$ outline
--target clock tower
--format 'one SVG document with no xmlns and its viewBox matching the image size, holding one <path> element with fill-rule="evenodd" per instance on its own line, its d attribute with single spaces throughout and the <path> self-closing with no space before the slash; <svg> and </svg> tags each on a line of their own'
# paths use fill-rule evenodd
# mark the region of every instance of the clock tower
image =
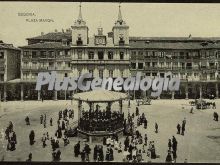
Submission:
<svg viewBox="0 0 220 165">
<path fill-rule="evenodd" d="M 73 26 L 72 27 L 72 45 L 76 46 L 80 46 L 87 45 L 88 43 L 88 29 L 89 31 L 88 27 L 82 17 L 81 5 L 80 3 L 79 14 L 78 19 L 75 21 Z"/>
<path fill-rule="evenodd" d="M 121 10 L 121 6 L 119 4 L 119 9 L 118 18 L 114 25 L 112 30 L 113 32 L 113 41 L 115 46 L 120 46 L 129 45 L 129 26 L 127 26 L 125 21 L 122 18 Z"/>
<path fill-rule="evenodd" d="M 107 36 L 103 35 L 103 29 L 100 25 L 100 27 L 98 27 L 98 35 L 95 35 L 95 45 L 106 45 L 106 37 Z"/>
</svg>

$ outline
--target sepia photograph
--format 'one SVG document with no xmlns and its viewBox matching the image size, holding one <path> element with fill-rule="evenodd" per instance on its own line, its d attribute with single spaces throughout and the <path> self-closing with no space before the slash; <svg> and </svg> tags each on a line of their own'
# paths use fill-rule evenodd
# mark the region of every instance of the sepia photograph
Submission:
<svg viewBox="0 0 220 165">
<path fill-rule="evenodd" d="M 86 163 L 84 162 L 138 163 L 220 163 L 220 123 L 218 119 L 220 112 L 220 101 L 219 97 L 220 87 L 220 3 L 177 3 L 101 2 L 15 2 L 0 1 L 0 164 L 29 162 L 30 163 L 49 162 L 62 163 L 73 162 Z"/>
</svg>

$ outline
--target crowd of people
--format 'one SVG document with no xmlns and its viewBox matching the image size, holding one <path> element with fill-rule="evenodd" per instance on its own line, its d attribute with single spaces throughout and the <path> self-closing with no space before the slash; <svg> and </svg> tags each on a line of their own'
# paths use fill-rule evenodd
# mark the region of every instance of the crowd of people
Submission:
<svg viewBox="0 0 220 165">
<path fill-rule="evenodd" d="M 88 111 L 83 110 L 82 113 L 79 124 L 79 128 L 82 130 L 87 131 L 111 131 L 116 130 L 123 127 L 124 118 L 124 114 L 122 112 L 122 114 L 118 111 L 113 111 L 109 108 L 107 106 L 105 110 L 98 109 L 98 105 L 95 111 L 90 110 Z"/>
<path fill-rule="evenodd" d="M 88 131 L 109 131 L 124 127 L 123 131 L 124 139 L 119 138 L 117 134 L 103 137 L 102 143 L 92 145 L 85 142 L 79 141 L 74 145 L 73 152 L 74 157 L 79 157 L 83 163 L 93 161 L 97 162 L 110 161 L 115 161 L 115 154 L 121 154 L 123 162 L 132 162 L 134 163 L 148 161 L 159 158 L 161 156 L 157 153 L 156 146 L 156 139 L 149 139 L 147 132 L 149 125 L 149 119 L 145 113 L 140 113 L 139 107 L 137 105 L 135 113 L 130 114 L 129 112 L 126 118 L 122 112 L 113 111 L 107 106 L 105 110 L 102 110 L 97 106 L 95 110 L 83 111 L 79 123 L 79 128 Z M 67 132 L 70 127 L 70 120 L 74 118 L 74 111 L 71 109 L 65 109 L 58 112 L 58 121 L 54 118 L 48 118 L 46 113 L 40 115 L 40 125 L 43 125 L 44 132 L 41 137 L 42 148 L 48 147 L 50 142 L 51 148 L 52 161 L 60 161 L 62 155 L 60 145 L 60 141 L 63 141 L 64 147 L 68 146 L 70 142 Z M 177 140 L 174 135 L 172 138 L 168 139 L 168 144 L 167 155 L 165 159 L 166 163 L 176 162 L 177 158 Z M 17 142 L 16 134 L 13 127 L 13 123 L 10 121 L 5 131 L 5 138 L 8 140 L 7 149 L 11 151 L 15 150 Z M 177 136 L 180 135 L 185 136 L 186 120 L 184 117 L 183 121 L 177 124 Z M 29 144 L 34 146 L 36 141 L 35 136 L 35 131 L 31 130 L 29 134 Z M 48 135 L 50 134 L 46 131 L 47 125 L 47 120 L 49 120 L 49 127 L 56 125 L 54 134 Z M 159 133 L 159 126 L 157 122 L 154 121 L 155 135 Z M 31 126 L 31 120 L 28 115 L 25 118 L 25 125 Z M 213 116 L 215 121 L 218 121 L 218 113 L 214 112 Z M 32 153 L 29 153 L 27 161 L 32 161 Z M 142 126 L 144 133 L 141 133 L 139 130 Z M 144 158 L 147 157 L 147 160 Z"/>
</svg>

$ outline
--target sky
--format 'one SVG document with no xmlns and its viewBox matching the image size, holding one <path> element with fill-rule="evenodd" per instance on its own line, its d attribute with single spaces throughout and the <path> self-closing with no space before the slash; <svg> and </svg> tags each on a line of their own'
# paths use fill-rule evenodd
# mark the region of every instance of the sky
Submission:
<svg viewBox="0 0 220 165">
<path fill-rule="evenodd" d="M 122 15 L 123 19 L 129 27 L 129 36 L 154 37 L 188 37 L 190 33 L 194 37 L 220 37 L 220 4 L 186 4 L 146 3 L 122 3 L 121 6 Z M 69 28 L 73 25 L 78 16 L 79 10 L 79 2 L 0 2 L 0 40 L 2 40 L 6 43 L 10 43 L 19 46 L 27 45 L 26 38 L 40 35 L 42 32 L 46 33 L 55 31 L 56 28 L 59 31 Z M 111 31 L 115 21 L 117 20 L 119 4 L 117 3 L 104 3 L 86 2 L 81 4 L 82 6 L 82 15 L 89 29 L 89 36 L 92 36 L 97 33 L 97 28 L 101 25 L 103 28 L 105 34 Z M 25 19 L 51 19 L 55 22 L 29 22 Z M 34 13 L 35 16 L 19 16 L 19 13 Z"/>
</svg>

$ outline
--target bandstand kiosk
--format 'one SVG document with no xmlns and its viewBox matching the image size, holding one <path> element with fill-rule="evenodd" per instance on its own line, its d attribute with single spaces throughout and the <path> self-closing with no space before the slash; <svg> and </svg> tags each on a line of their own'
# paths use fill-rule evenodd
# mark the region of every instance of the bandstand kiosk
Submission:
<svg viewBox="0 0 220 165">
<path fill-rule="evenodd" d="M 96 138 L 106 136 L 110 136 L 112 135 L 121 133 L 123 131 L 124 127 L 123 122 L 124 124 L 124 113 L 122 113 L 123 104 L 123 100 L 127 99 L 128 95 L 125 93 L 103 90 L 99 89 L 101 90 L 95 90 L 87 92 L 80 93 L 74 94 L 73 99 L 78 101 L 78 126 L 77 131 L 79 136 L 81 136 L 89 138 L 90 144 L 94 138 Z M 119 104 L 119 108 L 113 110 L 112 108 L 112 104 L 116 102 L 120 103 Z M 106 104 L 106 108 L 104 110 L 99 108 L 99 104 Z M 83 102 L 87 103 L 89 108 L 85 109 L 84 110 L 83 103 Z"/>
</svg>

